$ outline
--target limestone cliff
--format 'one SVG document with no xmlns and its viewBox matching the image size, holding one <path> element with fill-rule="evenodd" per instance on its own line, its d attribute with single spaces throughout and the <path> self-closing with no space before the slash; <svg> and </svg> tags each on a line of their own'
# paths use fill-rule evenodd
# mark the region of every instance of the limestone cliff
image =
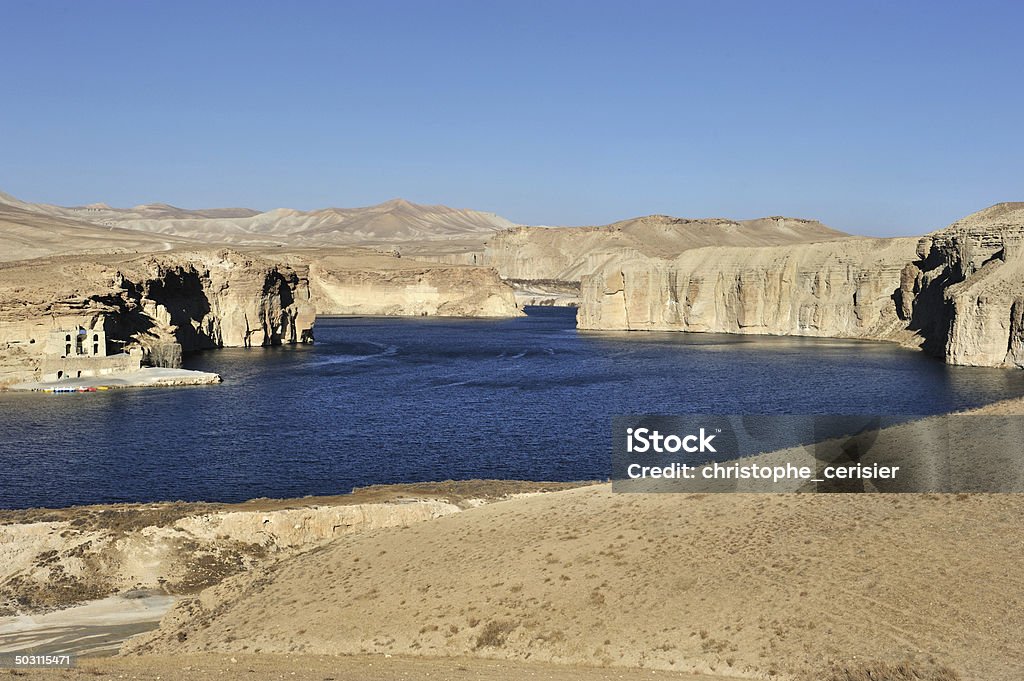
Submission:
<svg viewBox="0 0 1024 681">
<path fill-rule="evenodd" d="M 351 314 L 413 316 L 505 317 L 521 315 L 512 288 L 502 282 L 493 269 L 459 265 L 445 265 L 375 254 L 365 255 L 337 254 L 315 257 L 307 261 L 312 301 L 319 314 Z"/>
<path fill-rule="evenodd" d="M 787 246 L 693 249 L 673 258 L 634 256 L 583 279 L 579 326 L 585 329 L 639 329 L 820 336 L 894 340 L 918 346 L 951 364 L 985 366 L 1024 366 L 1024 203 L 1003 203 L 981 211 L 923 238 L 868 239 L 853 238 Z"/>
<path fill-rule="evenodd" d="M 181 352 L 207 348 L 281 344 L 310 339 L 314 313 L 305 272 L 258 257 L 228 251 L 208 252 L 198 251 L 132 258 L 115 256 L 48 259 L 4 266 L 0 270 L 0 385 L 36 378 L 42 357 L 52 350 L 45 343 L 50 331 L 77 328 L 104 330 L 110 354 L 136 347 L 142 349 L 149 363 L 169 367 L 180 363 Z"/>
<path fill-rule="evenodd" d="M 104 330 L 110 354 L 137 347 L 144 353 L 146 363 L 162 366 L 178 366 L 182 352 L 211 348 L 272 345 L 311 341 L 315 314 L 511 316 L 522 314 L 516 305 L 512 288 L 502 282 L 492 269 L 467 266 L 431 264 L 362 250 L 241 252 L 223 249 L 172 252 L 145 256 L 108 255 L 53 258 L 0 265 L 0 385 L 37 380 L 51 330 L 75 329 Z"/>
<path fill-rule="evenodd" d="M 310 304 L 309 284 L 305 271 L 257 257 L 230 251 L 221 251 L 215 254 L 203 252 L 170 258 L 152 258 L 145 262 L 146 271 L 138 284 L 129 279 L 134 273 L 122 274 L 114 281 L 124 290 L 137 293 L 142 314 L 155 322 L 157 328 L 170 333 L 185 351 L 221 347 L 244 347 L 293 343 L 310 339 L 315 311 Z"/>
<path fill-rule="evenodd" d="M 971 215 L 920 240 L 917 251 L 918 258 L 905 266 L 896 298 L 900 314 L 911 328 L 923 337 L 925 349 L 953 364 L 985 366 L 1024 366 L 1024 203 L 1002 203 Z"/>
<path fill-rule="evenodd" d="M 891 338 L 898 335 L 903 325 L 896 312 L 892 298 L 899 285 L 904 265 L 913 257 L 917 239 L 884 239 L 852 238 L 789 246 L 700 248 L 690 250 L 673 259 L 639 258 L 583 279 L 579 326 L 584 329 L 664 330 L 869 338 Z"/>
</svg>

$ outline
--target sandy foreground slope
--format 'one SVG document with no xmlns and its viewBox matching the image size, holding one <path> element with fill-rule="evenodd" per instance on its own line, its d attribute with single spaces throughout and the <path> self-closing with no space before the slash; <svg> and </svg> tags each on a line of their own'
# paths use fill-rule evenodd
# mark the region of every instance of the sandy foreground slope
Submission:
<svg viewBox="0 0 1024 681">
<path fill-rule="evenodd" d="M 131 649 L 146 654 L 216 653 L 369 654 L 490 657 L 580 665 L 637 667 L 753 677 L 820 678 L 833 666 L 856 671 L 870 664 L 904 664 L 924 674 L 948 668 L 964 679 L 1020 679 L 1024 673 L 1024 576 L 1018 568 L 1024 556 L 1024 498 L 1005 495 L 617 495 L 601 485 L 497 503 L 413 526 L 354 535 L 270 568 L 229 580 L 171 612 L 155 636 L 140 638 Z"/>
</svg>

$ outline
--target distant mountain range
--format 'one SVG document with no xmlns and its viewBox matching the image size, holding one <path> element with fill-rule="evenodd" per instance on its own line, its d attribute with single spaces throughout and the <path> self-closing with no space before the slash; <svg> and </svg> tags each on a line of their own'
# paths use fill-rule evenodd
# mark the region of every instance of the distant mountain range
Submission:
<svg viewBox="0 0 1024 681">
<path fill-rule="evenodd" d="M 491 264 L 505 276 L 517 279 L 529 272 L 540 278 L 577 278 L 601 254 L 633 252 L 670 257 L 686 249 L 708 245 L 766 245 L 828 240 L 848 236 L 815 221 L 776 217 L 739 221 L 716 218 L 690 219 L 659 215 L 644 216 L 597 227 L 524 227 L 491 212 L 412 203 L 401 198 L 361 208 L 330 208 L 308 211 L 283 208 L 262 212 L 246 208 L 185 209 L 160 202 L 119 209 L 102 203 L 71 207 L 25 202 L 0 191 L 0 261 L 85 252 L 166 250 L 196 244 L 258 247 L 320 248 L 334 246 L 359 246 L 389 250 L 397 248 L 407 255 L 448 262 Z M 547 263 L 554 256 L 560 263 Z"/>
<path fill-rule="evenodd" d="M 485 237 L 515 224 L 493 213 L 435 205 L 419 205 L 399 198 L 372 206 L 357 208 L 331 208 L 309 211 L 282 208 L 264 212 L 245 208 L 185 209 L 161 203 L 140 205 L 130 208 L 117 208 L 101 203 L 70 207 L 25 202 L 0 192 L 0 205 L 107 228 L 120 228 L 185 239 L 194 242 L 239 245 L 264 245 L 286 244 L 292 247 L 359 244 L 386 244 L 398 242 Z"/>
</svg>

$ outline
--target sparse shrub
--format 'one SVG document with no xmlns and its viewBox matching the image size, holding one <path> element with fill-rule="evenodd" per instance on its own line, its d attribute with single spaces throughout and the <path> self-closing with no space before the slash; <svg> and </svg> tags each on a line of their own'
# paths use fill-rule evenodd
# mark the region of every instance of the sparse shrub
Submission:
<svg viewBox="0 0 1024 681">
<path fill-rule="evenodd" d="M 943 666 L 926 667 L 912 663 L 867 662 L 863 663 L 847 663 L 834 665 L 829 675 L 825 677 L 825 681 L 960 681 L 960 675 L 950 668 Z"/>
<path fill-rule="evenodd" d="M 149 349 L 148 361 L 153 367 L 172 368 L 180 368 L 182 364 L 182 349 L 181 345 L 175 342 L 159 342 L 152 345 Z"/>
<path fill-rule="evenodd" d="M 504 646 L 509 635 L 518 625 L 514 622 L 506 620 L 502 621 L 495 620 L 487 623 L 483 628 L 477 638 L 474 649 L 478 650 L 484 648 L 500 648 Z"/>
</svg>

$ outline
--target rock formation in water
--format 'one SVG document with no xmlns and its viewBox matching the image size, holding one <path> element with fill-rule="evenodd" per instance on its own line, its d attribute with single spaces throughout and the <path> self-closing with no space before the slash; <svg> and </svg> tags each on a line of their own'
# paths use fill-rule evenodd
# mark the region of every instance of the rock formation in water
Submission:
<svg viewBox="0 0 1024 681">
<path fill-rule="evenodd" d="M 917 259 L 905 266 L 896 296 L 898 311 L 910 328 L 920 334 L 925 349 L 952 364 L 986 366 L 1024 366 L 1024 203 L 1002 203 L 966 217 L 941 230 L 921 239 L 917 249 Z"/>
<path fill-rule="evenodd" d="M 520 304 L 574 305 L 578 303 L 580 282 L 586 275 L 612 268 L 622 263 L 649 258 L 672 258 L 687 250 L 708 246 L 769 245 L 822 241 L 847 236 L 814 221 L 777 217 L 740 221 L 721 219 L 689 219 L 658 215 L 652 215 L 597 227 L 516 227 L 498 233 L 488 241 L 482 262 L 493 267 L 515 288 Z"/>
<path fill-rule="evenodd" d="M 310 338 L 315 311 L 309 301 L 308 281 L 301 271 L 255 256 L 225 250 L 216 252 L 195 251 L 127 258 L 113 256 L 46 259 L 2 267 L 0 276 L 0 384 L 35 379 L 43 356 L 52 351 L 47 342 L 51 331 L 65 329 L 103 330 L 111 353 L 138 348 L 153 365 L 172 366 L 180 363 L 181 352 L 216 347 L 242 347 L 291 343 Z"/>
<path fill-rule="evenodd" d="M 893 340 L 918 345 L 949 363 L 987 366 L 1024 365 L 1024 204 L 998 204 L 923 238 L 866 239 L 852 238 L 787 246 L 693 249 L 671 259 L 635 256 L 583 278 L 579 324 L 583 329 L 670 330 L 819 336 Z"/>
</svg>

